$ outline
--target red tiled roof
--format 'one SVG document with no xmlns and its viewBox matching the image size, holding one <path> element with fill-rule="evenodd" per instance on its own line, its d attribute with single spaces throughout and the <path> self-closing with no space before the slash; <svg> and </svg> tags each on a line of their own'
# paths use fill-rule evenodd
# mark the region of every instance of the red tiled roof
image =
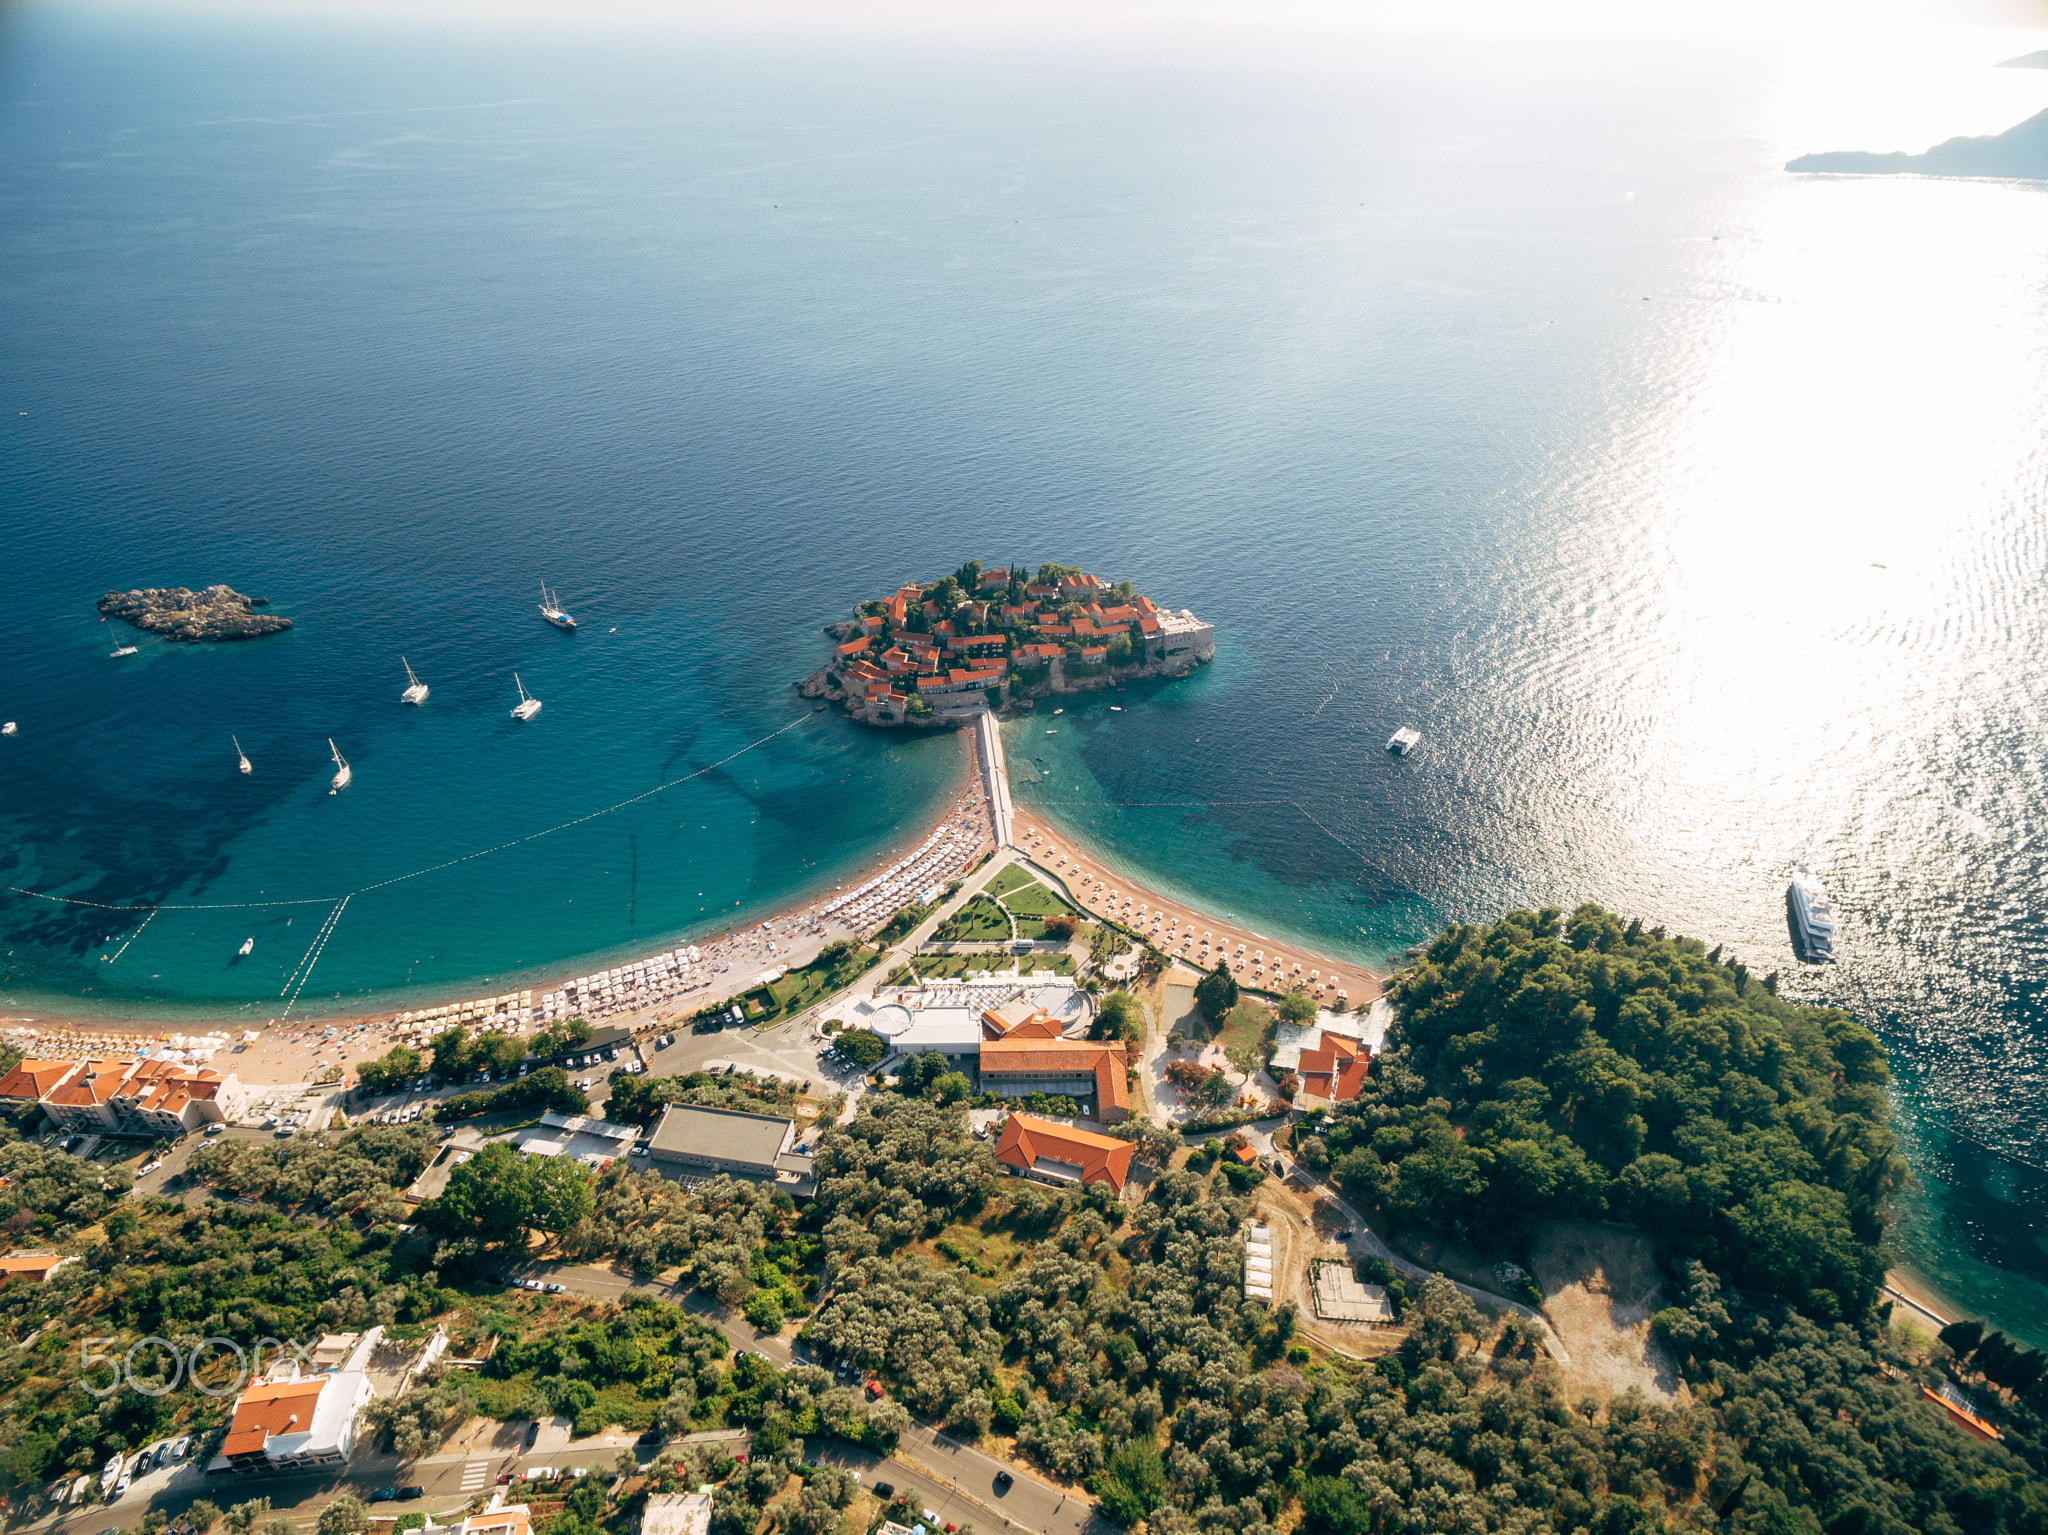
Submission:
<svg viewBox="0 0 2048 1535">
<path fill-rule="evenodd" d="M 997 1161 L 1029 1171 L 1040 1157 L 1078 1166 L 1083 1183 L 1103 1181 L 1120 1193 L 1127 1179 L 1134 1146 L 1128 1142 L 1014 1113 L 1007 1121 L 994 1153 Z"/>
<path fill-rule="evenodd" d="M 1081 651 L 1081 658 L 1084 663 L 1096 661 L 1106 658 L 1107 646 L 1084 646 Z"/>
<path fill-rule="evenodd" d="M 1370 1062 L 1354 1042 L 1342 1036 L 1324 1034 L 1322 1048 L 1301 1051 L 1298 1069 L 1302 1092 L 1337 1102 L 1348 1102 L 1357 1098 L 1369 1073 Z"/>
<path fill-rule="evenodd" d="M 1066 1039 L 1058 1034 L 1022 1036 L 1014 1030 L 1002 1039 L 983 1043 L 978 1066 L 984 1078 L 1031 1075 L 1091 1075 L 1095 1076 L 1100 1110 L 1128 1109 L 1128 1086 L 1125 1070 L 1125 1052 L 1121 1042 L 1103 1043 Z"/>
<path fill-rule="evenodd" d="M 23 1059 L 15 1068 L 0 1079 L 0 1097 L 37 1101 L 58 1086 L 80 1063 L 76 1061 L 38 1060 Z"/>
<path fill-rule="evenodd" d="M 858 639 L 844 643 L 838 646 L 838 654 L 844 657 L 852 656 L 867 650 L 872 642 L 870 637 L 864 636 Z"/>
<path fill-rule="evenodd" d="M 1149 616 L 1156 611 L 1154 605 L 1141 594 L 1132 598 L 1132 606 L 1138 610 L 1139 614 Z"/>
<path fill-rule="evenodd" d="M 1140 629 L 1143 634 L 1150 635 L 1158 634 L 1161 627 L 1157 618 L 1148 614 L 1139 620 Z"/>
<path fill-rule="evenodd" d="M 232 1455 L 262 1452 L 268 1437 L 309 1431 L 314 1410 L 324 1382 L 319 1380 L 283 1381 L 253 1386 L 237 1401 L 229 1433 L 223 1445 L 223 1452 Z"/>
<path fill-rule="evenodd" d="M 45 1279 L 51 1271 L 69 1260 L 58 1254 L 41 1253 L 37 1254 L 9 1254 L 0 1258 L 0 1275 L 24 1275 L 37 1280 Z"/>
<path fill-rule="evenodd" d="M 979 578 L 978 585 L 983 588 L 998 586 L 1007 586 L 1009 579 L 1009 573 L 1007 568 L 994 568 L 982 572 Z"/>
</svg>

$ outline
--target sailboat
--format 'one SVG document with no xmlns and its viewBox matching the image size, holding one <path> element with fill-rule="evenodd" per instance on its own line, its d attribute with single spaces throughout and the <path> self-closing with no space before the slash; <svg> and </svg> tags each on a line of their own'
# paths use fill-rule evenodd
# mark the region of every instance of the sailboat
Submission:
<svg viewBox="0 0 2048 1535">
<path fill-rule="evenodd" d="M 573 630 L 577 627 L 575 619 L 560 607 L 557 597 L 543 582 L 541 586 L 542 598 L 539 609 L 545 620 L 557 627 L 567 630 Z"/>
<path fill-rule="evenodd" d="M 401 655 L 401 660 L 407 673 L 409 685 L 401 694 L 402 702 L 414 705 L 422 705 L 429 696 L 429 688 L 417 678 L 406 659 Z"/>
<path fill-rule="evenodd" d="M 117 645 L 110 653 L 110 658 L 117 659 L 138 653 L 138 647 L 131 643 L 119 643 L 117 635 Z"/>
<path fill-rule="evenodd" d="M 352 780 L 352 769 L 339 752 L 333 741 L 329 738 L 330 749 L 333 759 L 337 766 L 337 770 L 331 782 L 330 794 L 335 794 L 348 787 Z"/>
<path fill-rule="evenodd" d="M 252 773 L 252 766 L 244 751 L 239 745 L 238 738 L 231 734 L 231 740 L 234 744 L 237 752 L 239 770 L 244 776 Z"/>
<path fill-rule="evenodd" d="M 543 707 L 541 701 L 527 694 L 515 671 L 515 685 L 518 689 L 522 701 L 511 710 L 511 717 L 520 720 L 529 720 L 539 713 Z"/>
</svg>

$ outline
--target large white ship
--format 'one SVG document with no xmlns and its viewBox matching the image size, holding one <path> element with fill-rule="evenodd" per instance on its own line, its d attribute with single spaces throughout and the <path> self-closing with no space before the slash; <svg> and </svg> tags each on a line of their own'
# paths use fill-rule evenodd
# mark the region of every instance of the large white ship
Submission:
<svg viewBox="0 0 2048 1535">
<path fill-rule="evenodd" d="M 1832 947 L 1835 931 L 1835 918 L 1829 894 L 1819 878 L 1803 865 L 1797 868 L 1786 894 L 1789 919 L 1793 938 L 1802 958 L 1810 963 L 1821 963 L 1833 960 Z"/>
</svg>

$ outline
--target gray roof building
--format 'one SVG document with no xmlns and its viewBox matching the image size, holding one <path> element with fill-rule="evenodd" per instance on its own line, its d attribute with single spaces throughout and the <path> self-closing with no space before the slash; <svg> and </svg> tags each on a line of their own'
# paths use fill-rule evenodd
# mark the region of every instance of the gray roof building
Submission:
<svg viewBox="0 0 2048 1535">
<path fill-rule="evenodd" d="M 648 1144 L 651 1159 L 693 1169 L 772 1181 L 788 1185 L 793 1193 L 811 1193 L 811 1159 L 790 1154 L 796 1127 L 791 1119 L 699 1105 L 669 1104 Z"/>
</svg>

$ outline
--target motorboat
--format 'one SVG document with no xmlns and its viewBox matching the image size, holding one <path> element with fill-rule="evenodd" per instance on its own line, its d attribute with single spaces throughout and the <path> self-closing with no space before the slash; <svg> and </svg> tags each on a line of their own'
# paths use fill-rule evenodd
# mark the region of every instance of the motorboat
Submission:
<svg viewBox="0 0 2048 1535">
<path fill-rule="evenodd" d="M 238 956 L 245 957 L 249 955 L 253 949 L 254 942 L 253 935 L 245 940 L 238 950 Z"/>
<path fill-rule="evenodd" d="M 527 694 L 515 671 L 515 685 L 518 689 L 521 701 L 510 711 L 512 719 L 529 720 L 539 713 L 543 707 L 541 701 Z"/>
<path fill-rule="evenodd" d="M 239 745 L 238 737 L 231 734 L 231 740 L 234 744 L 237 752 L 239 772 L 245 776 L 252 774 L 252 766 L 244 751 Z"/>
<path fill-rule="evenodd" d="M 330 750 L 337 769 L 331 781 L 330 794 L 336 794 L 350 785 L 352 781 L 352 769 L 339 752 L 333 741 L 329 738 Z"/>
<path fill-rule="evenodd" d="M 12 736 L 17 734 L 17 723 L 11 720 L 0 724 L 0 736 Z"/>
<path fill-rule="evenodd" d="M 1830 895 L 1821 880 L 1802 864 L 1796 870 L 1786 892 L 1789 923 L 1793 939 L 1802 959 L 1811 963 L 1824 963 L 1833 960 L 1832 947 L 1836 926 Z"/>
<path fill-rule="evenodd" d="M 558 597 L 542 582 L 542 599 L 539 605 L 539 610 L 546 621 L 559 628 L 566 630 L 573 630 L 577 627 L 576 620 L 560 606 Z"/>
<path fill-rule="evenodd" d="M 1411 727 L 1404 727 L 1394 732 L 1387 742 L 1387 751 L 1394 756 L 1403 757 L 1410 754 L 1421 742 L 1422 736 L 1419 731 Z"/>
<path fill-rule="evenodd" d="M 401 661 L 407 673 L 409 686 L 401 693 L 402 702 L 416 706 L 424 704 L 429 695 L 429 687 L 420 681 L 405 658 L 401 655 Z"/>
</svg>

